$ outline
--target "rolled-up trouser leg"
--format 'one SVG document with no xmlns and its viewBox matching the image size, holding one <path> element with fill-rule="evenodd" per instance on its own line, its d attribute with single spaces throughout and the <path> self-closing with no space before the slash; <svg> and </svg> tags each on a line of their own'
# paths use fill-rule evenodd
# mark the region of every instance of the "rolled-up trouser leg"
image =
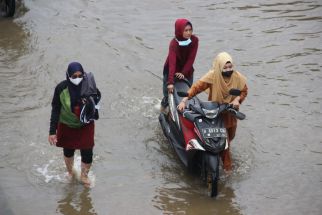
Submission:
<svg viewBox="0 0 322 215">
<path fill-rule="evenodd" d="M 92 162 L 93 153 L 93 149 L 81 149 L 80 151 L 81 157 L 81 161 L 86 164 L 91 164 Z"/>
</svg>

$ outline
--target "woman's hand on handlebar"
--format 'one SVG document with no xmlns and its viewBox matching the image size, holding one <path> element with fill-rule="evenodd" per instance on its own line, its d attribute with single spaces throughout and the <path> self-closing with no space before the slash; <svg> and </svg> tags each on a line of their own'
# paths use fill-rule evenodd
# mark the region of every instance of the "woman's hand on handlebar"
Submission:
<svg viewBox="0 0 322 215">
<path fill-rule="evenodd" d="M 239 99 L 239 97 L 236 97 L 230 104 L 234 105 L 233 106 L 233 108 L 238 109 L 239 109 L 240 104 Z"/>
<path fill-rule="evenodd" d="M 186 106 L 186 102 L 188 99 L 188 97 L 183 98 L 182 100 L 177 107 L 177 108 L 180 112 L 184 112 L 182 111 L 184 110 Z"/>
<path fill-rule="evenodd" d="M 185 78 L 183 74 L 181 73 L 175 73 L 175 76 L 179 79 L 184 79 Z"/>
</svg>

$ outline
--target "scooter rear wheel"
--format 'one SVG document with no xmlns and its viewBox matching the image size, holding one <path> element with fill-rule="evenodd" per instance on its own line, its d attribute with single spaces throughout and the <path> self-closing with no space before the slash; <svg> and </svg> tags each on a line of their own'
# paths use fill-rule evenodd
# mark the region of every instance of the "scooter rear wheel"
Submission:
<svg viewBox="0 0 322 215">
<path fill-rule="evenodd" d="M 207 189 L 208 193 L 208 196 L 212 197 L 216 197 L 218 193 L 218 177 L 217 177 L 215 172 L 212 172 L 208 171 L 207 174 L 207 179 L 208 191 Z"/>
</svg>

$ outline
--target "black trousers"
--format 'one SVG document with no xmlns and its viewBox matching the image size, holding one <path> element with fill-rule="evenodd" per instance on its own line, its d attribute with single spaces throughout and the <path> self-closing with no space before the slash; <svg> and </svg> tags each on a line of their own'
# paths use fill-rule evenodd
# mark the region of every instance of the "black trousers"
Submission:
<svg viewBox="0 0 322 215">
<path fill-rule="evenodd" d="M 92 163 L 93 151 L 93 149 L 83 149 L 81 150 L 80 151 L 81 157 L 81 161 L 84 163 L 88 164 Z M 74 156 L 75 150 L 76 149 L 69 149 L 63 148 L 64 156 L 69 158 Z"/>
</svg>

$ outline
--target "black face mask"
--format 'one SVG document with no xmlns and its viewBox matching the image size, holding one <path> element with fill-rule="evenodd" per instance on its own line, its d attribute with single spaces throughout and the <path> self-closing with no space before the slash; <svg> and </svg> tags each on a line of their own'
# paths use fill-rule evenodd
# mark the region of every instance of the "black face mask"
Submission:
<svg viewBox="0 0 322 215">
<path fill-rule="evenodd" d="M 227 77 L 231 77 L 231 76 L 233 72 L 233 70 L 230 71 L 222 72 L 222 76 Z"/>
</svg>

